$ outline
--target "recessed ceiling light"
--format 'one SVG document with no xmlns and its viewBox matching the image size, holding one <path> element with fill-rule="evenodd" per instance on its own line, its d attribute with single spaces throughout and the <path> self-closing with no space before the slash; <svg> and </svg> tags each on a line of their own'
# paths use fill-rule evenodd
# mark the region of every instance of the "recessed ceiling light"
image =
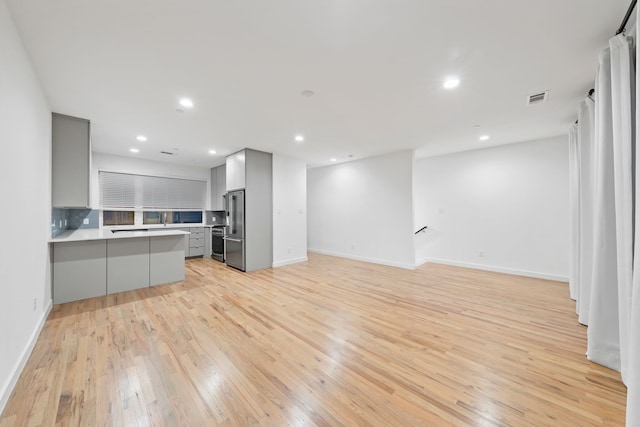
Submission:
<svg viewBox="0 0 640 427">
<path fill-rule="evenodd" d="M 479 140 L 482 141 L 486 141 L 490 139 L 491 138 L 487 135 L 483 135 L 479 137 Z"/>
<path fill-rule="evenodd" d="M 210 151 L 209 149 L 209 154 L 214 155 L 216 154 L 216 150 L 211 149 Z"/>
<path fill-rule="evenodd" d="M 315 93 L 311 90 L 303 90 L 301 93 L 302 96 L 308 97 L 312 97 L 314 94 Z"/>
<path fill-rule="evenodd" d="M 297 135 L 294 137 L 295 141 L 299 142 L 303 142 L 304 140 L 304 136 L 302 135 Z"/>
<path fill-rule="evenodd" d="M 139 151 L 139 149 L 135 148 L 131 148 L 129 151 L 133 153 L 138 153 Z"/>
<path fill-rule="evenodd" d="M 179 104 L 183 107 L 188 108 L 193 108 L 194 105 L 192 100 L 188 98 L 183 98 L 179 100 Z"/>
<path fill-rule="evenodd" d="M 147 137 L 143 135 L 139 135 L 135 138 L 139 141 L 143 142 L 147 141 Z"/>
<path fill-rule="evenodd" d="M 460 84 L 460 82 L 459 78 L 455 77 L 449 77 L 444 81 L 443 86 L 444 88 L 448 89 L 452 89 L 456 87 Z"/>
<path fill-rule="evenodd" d="M 335 158 L 331 158 L 330 160 L 331 162 L 335 162 L 338 160 Z"/>
</svg>

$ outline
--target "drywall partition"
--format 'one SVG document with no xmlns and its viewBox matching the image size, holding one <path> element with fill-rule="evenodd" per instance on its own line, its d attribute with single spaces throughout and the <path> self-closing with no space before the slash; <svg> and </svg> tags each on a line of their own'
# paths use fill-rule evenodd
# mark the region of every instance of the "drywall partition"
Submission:
<svg viewBox="0 0 640 427">
<path fill-rule="evenodd" d="M 273 266 L 277 267 L 307 260 L 307 175 L 306 162 L 279 154 L 273 153 L 273 254 Z"/>
<path fill-rule="evenodd" d="M 307 198 L 309 251 L 406 268 L 414 268 L 412 181 L 413 151 L 401 151 L 393 153 L 337 165 L 308 170 Z"/>
<path fill-rule="evenodd" d="M 417 160 L 415 175 L 415 223 L 429 226 L 427 232 L 416 235 L 416 258 L 419 263 L 433 261 L 503 272 L 568 281 L 569 263 L 569 182 L 568 137 L 563 136 L 553 138 L 506 145 Z"/>
<path fill-rule="evenodd" d="M 51 232 L 51 111 L 4 0 L 0 0 L 0 116 L 0 137 L 3 152 L 0 158 L 0 191 L 3 209 L 0 209 L 0 222 L 8 226 L 2 230 L 3 243 L 0 248 L 0 343 L 0 412 L 3 408 L 30 354 L 51 306 L 51 294 L 48 239 Z"/>
</svg>

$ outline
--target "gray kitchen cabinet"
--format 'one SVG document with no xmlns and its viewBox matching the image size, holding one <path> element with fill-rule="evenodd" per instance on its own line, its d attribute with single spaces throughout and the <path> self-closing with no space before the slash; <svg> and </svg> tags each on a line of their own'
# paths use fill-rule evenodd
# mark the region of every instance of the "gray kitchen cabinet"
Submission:
<svg viewBox="0 0 640 427">
<path fill-rule="evenodd" d="M 151 286 L 159 284 L 175 282 L 184 280 L 185 276 L 184 260 L 185 256 L 184 249 L 184 237 L 180 236 L 161 236 L 150 239 L 149 254 L 150 252 L 149 264 L 150 278 L 149 282 Z"/>
<path fill-rule="evenodd" d="M 184 253 L 184 257 L 186 258 L 190 256 L 189 254 L 190 240 L 190 235 L 184 235 L 182 242 L 183 246 Z M 183 227 L 182 228 L 178 228 L 178 230 L 189 232 L 191 231 L 191 228 Z"/>
<path fill-rule="evenodd" d="M 52 207 L 90 207 L 90 197 L 91 155 L 90 124 L 89 120 L 52 113 Z"/>
<path fill-rule="evenodd" d="M 184 258 L 196 257 L 200 257 L 205 255 L 205 227 L 199 226 L 201 227 L 189 227 L 177 228 L 180 230 L 186 231 L 191 233 L 189 235 L 185 235 L 183 243 L 184 245 Z"/>
<path fill-rule="evenodd" d="M 107 241 L 107 294 L 111 294 L 119 292 L 142 288 L 149 286 L 149 249 L 150 241 L 149 237 L 141 237 L 139 238 L 115 239 Z"/>
<path fill-rule="evenodd" d="M 245 164 L 245 149 L 236 153 L 229 155 L 226 160 L 226 192 L 245 188 L 245 173 L 246 169 Z"/>
<path fill-rule="evenodd" d="M 204 227 L 194 227 L 190 228 L 191 235 L 189 235 L 189 257 L 200 256 L 204 256 L 205 250 L 204 251 L 205 244 Z"/>
<path fill-rule="evenodd" d="M 224 204 L 223 197 L 226 192 L 226 165 L 222 165 L 211 169 L 211 210 L 225 210 Z"/>
<path fill-rule="evenodd" d="M 204 227 L 204 257 L 206 257 L 210 258 L 212 255 L 211 235 L 212 227 Z"/>
<path fill-rule="evenodd" d="M 106 240 L 92 240 L 86 241 L 62 242 L 53 244 L 53 303 L 57 304 L 106 295 L 107 291 L 107 245 Z"/>
<path fill-rule="evenodd" d="M 272 158 L 272 154 L 246 148 L 244 161 L 246 165 L 245 176 L 245 261 L 246 271 L 251 271 L 273 267 L 273 227 Z"/>
</svg>

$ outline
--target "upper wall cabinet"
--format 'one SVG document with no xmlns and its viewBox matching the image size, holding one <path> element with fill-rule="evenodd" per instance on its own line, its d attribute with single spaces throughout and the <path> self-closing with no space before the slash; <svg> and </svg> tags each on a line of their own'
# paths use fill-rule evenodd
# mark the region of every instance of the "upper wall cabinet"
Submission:
<svg viewBox="0 0 640 427">
<path fill-rule="evenodd" d="M 52 207 L 90 207 L 91 146 L 90 139 L 90 124 L 88 120 L 52 113 Z"/>
<path fill-rule="evenodd" d="M 226 157 L 226 190 L 231 191 L 245 188 L 245 150 L 243 150 Z"/>
<path fill-rule="evenodd" d="M 211 210 L 225 210 L 223 198 L 226 192 L 226 165 L 222 165 L 211 169 Z"/>
</svg>

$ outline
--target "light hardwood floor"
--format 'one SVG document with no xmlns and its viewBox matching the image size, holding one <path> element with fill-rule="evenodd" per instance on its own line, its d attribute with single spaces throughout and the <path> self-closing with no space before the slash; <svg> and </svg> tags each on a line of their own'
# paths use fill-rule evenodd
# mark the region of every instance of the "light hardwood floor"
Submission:
<svg viewBox="0 0 640 427">
<path fill-rule="evenodd" d="M 578 325 L 567 284 L 433 264 L 411 271 L 313 254 L 306 263 L 243 274 L 210 259 L 188 261 L 185 282 L 54 306 L 28 363 L 0 419 L 0 426 L 104 425 L 121 426 L 447 426 L 557 426 L 624 425 L 625 389 L 617 373 L 590 362 L 585 358 L 586 328 Z"/>
</svg>

